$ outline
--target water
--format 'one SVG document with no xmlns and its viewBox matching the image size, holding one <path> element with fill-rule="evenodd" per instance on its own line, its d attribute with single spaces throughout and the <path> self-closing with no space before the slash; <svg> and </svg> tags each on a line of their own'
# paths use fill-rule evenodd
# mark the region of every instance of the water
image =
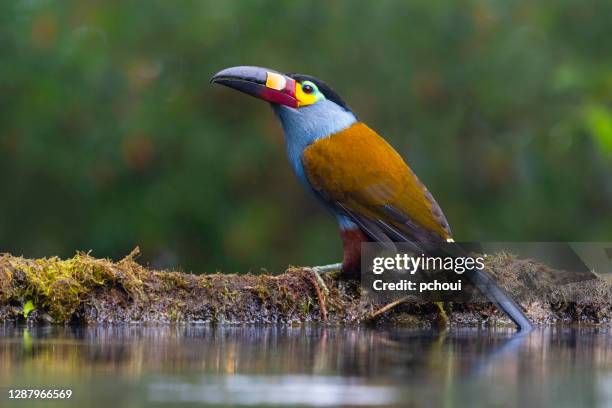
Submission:
<svg viewBox="0 0 612 408">
<path fill-rule="evenodd" d="M 56 407 L 72 406 L 115 407 L 200 406 L 204 404 L 223 406 L 424 406 L 552 406 L 557 407 L 612 406 L 612 338 L 609 329 L 542 329 L 517 338 L 511 330 L 487 330 L 467 329 L 443 331 L 306 328 L 185 326 L 181 327 L 127 327 L 68 328 L 60 327 L 34 328 L 0 327 L 0 406 L 28 407 L 33 406 Z M 7 399 L 10 388 L 72 389 L 70 400 L 33 402 Z"/>
</svg>

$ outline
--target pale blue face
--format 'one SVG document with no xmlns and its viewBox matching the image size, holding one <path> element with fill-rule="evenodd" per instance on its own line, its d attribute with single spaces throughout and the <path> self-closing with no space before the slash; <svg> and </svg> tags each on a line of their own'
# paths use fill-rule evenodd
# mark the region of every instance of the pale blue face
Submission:
<svg viewBox="0 0 612 408">
<path fill-rule="evenodd" d="M 289 161 L 299 179 L 307 185 L 301 160 L 304 149 L 317 140 L 329 136 L 347 128 L 357 121 L 355 115 L 331 101 L 326 99 L 322 99 L 313 104 L 295 109 L 282 105 L 272 104 L 273 108 L 281 123 L 285 136 L 286 149 Z"/>
</svg>

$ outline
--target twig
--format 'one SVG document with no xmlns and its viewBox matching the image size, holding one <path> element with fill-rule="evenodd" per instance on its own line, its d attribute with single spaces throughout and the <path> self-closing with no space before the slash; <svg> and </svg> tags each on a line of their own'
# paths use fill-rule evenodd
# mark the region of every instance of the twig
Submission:
<svg viewBox="0 0 612 408">
<path fill-rule="evenodd" d="M 318 299 L 321 313 L 323 320 L 323 321 L 327 322 L 328 318 L 327 313 L 327 309 L 325 305 L 325 298 L 317 281 L 315 277 L 311 276 L 313 275 L 309 273 L 307 273 L 308 280 L 312 283 L 315 289 Z"/>
<path fill-rule="evenodd" d="M 406 296 L 388 304 L 377 310 L 370 315 L 367 320 L 373 320 L 377 318 L 379 316 L 399 305 L 409 299 L 409 296 Z"/>
<path fill-rule="evenodd" d="M 129 254 L 119 261 L 119 263 L 127 262 L 128 261 L 132 261 L 138 257 L 140 256 L 141 252 L 139 246 L 136 246 Z"/>
</svg>

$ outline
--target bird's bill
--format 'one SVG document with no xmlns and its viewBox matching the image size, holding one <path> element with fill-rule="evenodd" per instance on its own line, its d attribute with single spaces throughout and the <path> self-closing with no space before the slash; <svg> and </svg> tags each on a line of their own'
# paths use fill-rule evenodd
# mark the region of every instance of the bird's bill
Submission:
<svg viewBox="0 0 612 408">
<path fill-rule="evenodd" d="M 215 74 L 211 79 L 211 83 L 216 83 L 224 85 L 255 97 L 272 103 L 285 105 L 294 108 L 298 108 L 298 101 L 296 97 L 296 84 L 295 80 L 285 75 L 269 69 L 259 67 L 247 66 L 239 66 L 225 69 Z"/>
</svg>

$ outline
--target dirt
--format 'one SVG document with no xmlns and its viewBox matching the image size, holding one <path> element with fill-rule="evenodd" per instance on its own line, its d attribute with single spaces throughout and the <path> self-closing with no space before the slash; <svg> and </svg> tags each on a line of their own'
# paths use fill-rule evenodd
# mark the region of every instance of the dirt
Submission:
<svg viewBox="0 0 612 408">
<path fill-rule="evenodd" d="M 385 305 L 365 300 L 357 283 L 340 281 L 332 273 L 322 276 L 329 293 L 318 283 L 309 268 L 290 268 L 282 275 L 218 274 L 199 275 L 149 269 L 137 263 L 138 249 L 117 262 L 80 253 L 67 260 L 56 258 L 30 259 L 4 254 L 0 256 L 0 321 L 33 324 L 179 323 L 236 324 L 296 324 L 311 323 L 356 325 L 361 324 L 392 324 L 417 327 L 437 325 L 509 325 L 510 321 L 484 300 L 467 303 L 446 303 L 442 305 L 432 304 L 402 303 L 372 319 L 371 315 Z M 598 276 L 576 282 L 559 280 L 550 268 L 534 261 L 518 259 L 504 253 L 488 257 L 487 268 L 505 290 L 517 299 L 531 319 L 538 325 L 567 324 L 575 323 L 602 325 L 612 325 L 612 281 Z"/>
</svg>

